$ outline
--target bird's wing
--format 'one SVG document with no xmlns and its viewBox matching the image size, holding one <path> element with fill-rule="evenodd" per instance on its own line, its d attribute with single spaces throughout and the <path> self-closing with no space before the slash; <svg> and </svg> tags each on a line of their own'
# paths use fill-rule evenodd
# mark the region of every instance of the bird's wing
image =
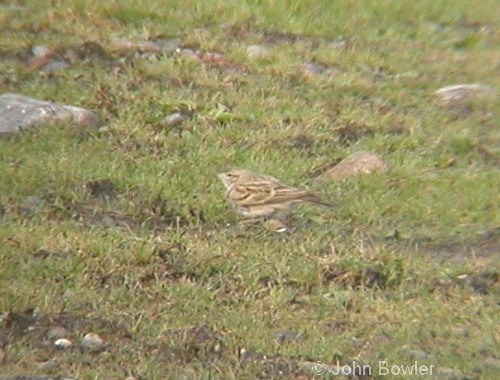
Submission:
<svg viewBox="0 0 500 380">
<path fill-rule="evenodd" d="M 275 203 L 284 203 L 288 202 L 297 203 L 301 202 L 312 203 L 332 207 L 333 205 L 312 192 L 305 190 L 290 187 L 282 185 L 274 189 L 275 193 L 273 198 L 274 198 Z"/>
<path fill-rule="evenodd" d="M 253 206 L 254 205 L 269 205 L 286 204 L 295 201 L 300 201 L 301 197 L 306 195 L 308 192 L 285 186 L 276 181 L 274 183 L 267 181 L 265 182 L 260 182 L 252 184 L 241 185 L 237 187 L 238 191 L 241 196 L 239 197 L 241 205 Z"/>
<path fill-rule="evenodd" d="M 268 184 L 264 183 L 257 183 L 251 184 L 238 185 L 233 188 L 230 193 L 230 199 L 241 206 L 250 206 L 266 204 L 273 198 L 274 194 L 273 187 Z"/>
</svg>

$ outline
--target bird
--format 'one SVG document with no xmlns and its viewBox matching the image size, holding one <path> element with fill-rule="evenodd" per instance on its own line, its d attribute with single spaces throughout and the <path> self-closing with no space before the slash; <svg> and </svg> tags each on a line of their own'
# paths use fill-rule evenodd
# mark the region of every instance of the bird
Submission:
<svg viewBox="0 0 500 380">
<path fill-rule="evenodd" d="M 241 215 L 246 218 L 265 218 L 289 210 L 294 204 L 301 203 L 310 203 L 330 207 L 334 206 L 317 195 L 309 191 L 284 185 L 276 178 L 266 175 L 260 175 L 248 170 L 240 168 L 234 168 L 226 172 L 220 173 L 218 176 L 225 186 L 227 191 L 227 198 L 235 210 Z"/>
</svg>

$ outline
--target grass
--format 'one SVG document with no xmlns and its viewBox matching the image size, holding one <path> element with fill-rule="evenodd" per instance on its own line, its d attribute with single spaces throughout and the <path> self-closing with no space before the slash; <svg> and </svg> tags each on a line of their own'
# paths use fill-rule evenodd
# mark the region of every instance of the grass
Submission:
<svg viewBox="0 0 500 380">
<path fill-rule="evenodd" d="M 0 374 L 37 374 L 83 378 L 236 378 L 315 377 L 307 362 L 348 363 L 355 359 L 372 366 L 377 379 L 377 363 L 432 365 L 456 371 L 456 378 L 495 379 L 500 365 L 498 320 L 500 196 L 498 102 L 474 105 L 470 109 L 446 110 L 436 106 L 431 93 L 443 86 L 460 83 L 481 83 L 498 89 L 499 15 L 495 0 L 471 7 L 469 2 L 422 1 L 414 4 L 343 1 L 276 2 L 154 1 L 101 2 L 72 0 L 43 3 L 7 1 L 0 4 L 0 90 L 92 109 L 106 122 L 98 131 L 62 124 L 41 127 L 0 138 L 0 342 Z M 216 174 L 236 165 L 281 178 L 284 182 L 313 189 L 339 204 L 333 212 L 306 206 L 295 209 L 291 234 L 274 234 L 260 225 L 242 225 L 226 203 Z M 388 162 L 392 171 L 337 182 L 312 180 L 313 170 L 361 150 L 372 150 Z M 180 39 L 183 48 L 222 53 L 222 61 L 196 61 L 181 53 L 152 53 L 119 46 L 118 39 L 142 42 L 160 37 Z M 28 48 L 47 45 L 63 58 L 76 57 L 69 68 L 44 76 L 26 66 Z M 52 325 L 66 328 L 75 348 L 57 351 L 46 334 Z M 108 344 L 101 353 L 79 348 L 80 339 L 89 332 L 98 333 Z M 264 43 L 270 46 L 269 56 L 251 59 L 246 54 L 247 46 Z M 328 70 L 320 75 L 305 76 L 299 65 L 310 62 L 322 63 Z M 161 120 L 177 111 L 188 117 L 181 126 L 166 127 Z"/>
</svg>

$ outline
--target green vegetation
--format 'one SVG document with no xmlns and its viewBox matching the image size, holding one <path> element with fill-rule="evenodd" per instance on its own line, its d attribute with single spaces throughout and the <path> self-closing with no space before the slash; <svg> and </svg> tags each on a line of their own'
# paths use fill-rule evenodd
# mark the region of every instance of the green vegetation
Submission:
<svg viewBox="0 0 500 380">
<path fill-rule="evenodd" d="M 0 374 L 46 374 L 91 379 L 120 379 L 131 375 L 144 379 L 315 377 L 307 362 L 348 363 L 355 359 L 376 368 L 380 359 L 392 364 L 420 364 L 452 369 L 469 379 L 497 379 L 500 368 L 500 333 L 498 326 L 500 283 L 500 131 L 498 102 L 452 110 L 437 107 L 431 94 L 440 87 L 463 83 L 479 83 L 500 89 L 500 15 L 497 1 L 487 0 L 475 4 L 465 1 L 374 2 L 345 0 L 283 1 L 59 1 L 6 1 L 0 3 L 0 93 L 11 92 L 94 110 L 106 123 L 96 131 L 63 124 L 42 127 L 0 138 Z M 272 175 L 291 185 L 305 186 L 338 203 L 335 210 L 298 206 L 291 215 L 291 233 L 275 234 L 262 225 L 242 224 L 226 202 L 217 173 L 236 166 Z M 362 150 L 374 151 L 391 165 L 391 172 L 336 181 L 312 179 L 314 170 Z M 32 46 L 47 46 L 72 66 L 44 75 L 29 67 L 27 55 Z M 143 52 L 118 41 L 139 43 L 177 37 L 180 46 L 198 53 L 198 59 L 176 52 Z M 46 333 L 51 326 L 64 326 L 74 347 L 57 351 Z M 108 344 L 102 353 L 78 349 L 81 338 L 90 331 L 99 334 Z M 300 65 L 312 62 L 326 66 L 326 71 L 316 75 L 305 74 Z M 247 46 L 268 45 L 266 56 L 248 58 Z M 176 111 L 187 119 L 175 127 L 161 121 Z M 220 59 L 206 55 L 220 52 Z"/>
</svg>

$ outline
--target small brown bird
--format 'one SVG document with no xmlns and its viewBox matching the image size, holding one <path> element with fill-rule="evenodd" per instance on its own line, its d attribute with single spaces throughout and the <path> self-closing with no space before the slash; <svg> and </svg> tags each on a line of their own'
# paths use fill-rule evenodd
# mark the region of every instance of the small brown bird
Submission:
<svg viewBox="0 0 500 380">
<path fill-rule="evenodd" d="M 283 185 L 279 180 L 273 177 L 264 175 L 259 175 L 250 171 L 245 169 L 236 168 L 218 175 L 224 184 L 227 190 L 227 198 L 237 212 L 243 216 L 249 218 L 257 218 L 270 216 L 279 212 L 289 210 L 295 203 L 311 203 L 325 206 L 332 207 L 333 205 L 311 192 Z"/>
</svg>

